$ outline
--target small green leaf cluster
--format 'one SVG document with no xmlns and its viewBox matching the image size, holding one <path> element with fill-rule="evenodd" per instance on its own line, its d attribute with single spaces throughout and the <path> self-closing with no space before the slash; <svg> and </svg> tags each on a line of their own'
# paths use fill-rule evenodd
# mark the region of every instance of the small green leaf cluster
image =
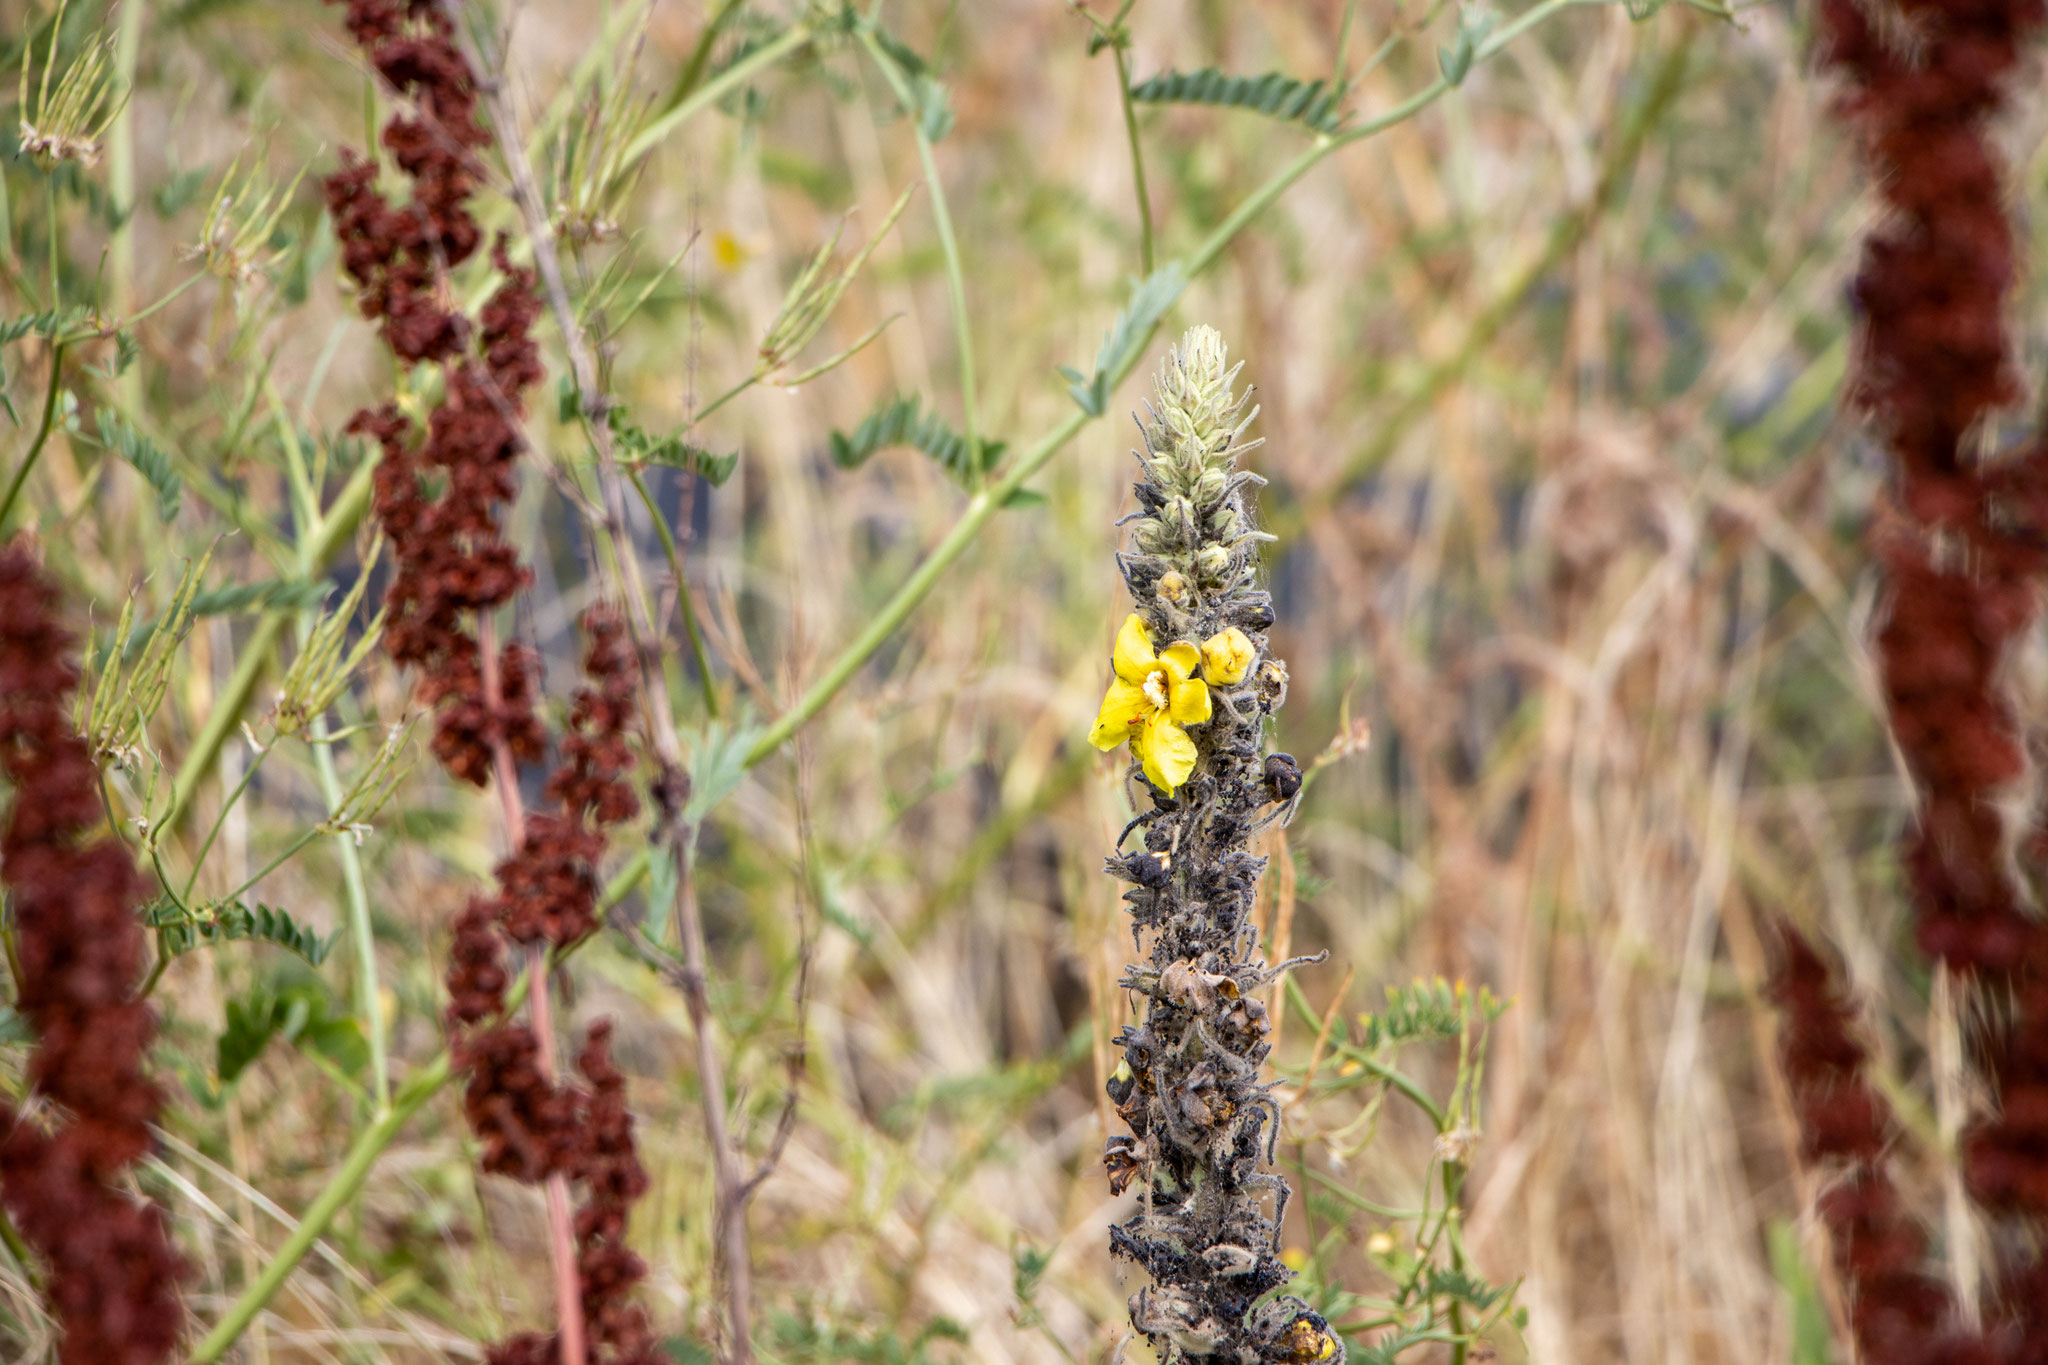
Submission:
<svg viewBox="0 0 2048 1365">
<path fill-rule="evenodd" d="M 966 437 L 954 429 L 939 412 L 925 410 L 917 395 L 905 395 L 888 400 L 870 412 L 850 433 L 833 431 L 829 437 L 831 458 L 842 469 L 857 469 L 881 449 L 902 445 L 920 450 L 966 490 L 977 489 L 1006 449 L 1006 443 L 982 441 L 970 449 Z"/>
</svg>

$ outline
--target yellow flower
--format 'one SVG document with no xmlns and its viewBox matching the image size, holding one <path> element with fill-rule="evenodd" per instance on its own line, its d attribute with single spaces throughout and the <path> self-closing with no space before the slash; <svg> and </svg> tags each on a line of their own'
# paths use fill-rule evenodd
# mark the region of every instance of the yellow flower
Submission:
<svg viewBox="0 0 2048 1365">
<path fill-rule="evenodd" d="M 1131 614 L 1121 628 L 1114 648 L 1113 663 L 1115 673 L 1089 739 L 1099 750 L 1108 751 L 1128 739 L 1149 780 L 1169 794 L 1186 781 L 1197 762 L 1197 746 L 1182 727 L 1209 721 L 1212 711 L 1208 688 L 1196 674 L 1202 663 L 1201 651 L 1191 642 L 1179 641 L 1155 656 L 1151 640 L 1138 614 Z"/>
<path fill-rule="evenodd" d="M 1202 675 L 1209 684 L 1216 686 L 1232 686 L 1244 680 L 1255 658 L 1256 651 L 1249 637 L 1240 629 L 1232 627 L 1209 638 L 1202 646 Z"/>
</svg>

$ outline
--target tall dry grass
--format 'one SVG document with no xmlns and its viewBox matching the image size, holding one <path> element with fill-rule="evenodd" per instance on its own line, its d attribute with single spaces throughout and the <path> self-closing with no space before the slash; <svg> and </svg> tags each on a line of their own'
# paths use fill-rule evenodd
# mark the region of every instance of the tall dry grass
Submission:
<svg viewBox="0 0 2048 1365">
<path fill-rule="evenodd" d="M 1864 652 L 1873 596 L 1858 536 L 1882 481 L 1876 454 L 1834 408 L 1850 344 L 1843 289 L 1867 209 L 1854 159 L 1826 123 L 1799 11 L 1760 5 L 1729 27 L 1674 8 L 1640 24 L 1616 8 L 1569 14 L 1520 39 L 1432 109 L 1326 161 L 1232 244 L 1169 319 L 1213 323 L 1257 372 L 1277 652 L 1294 673 L 1279 744 L 1306 759 L 1362 720 L 1372 745 L 1321 770 L 1276 854 L 1270 899 L 1294 951 L 1332 954 L 1299 978 L 1312 1016 L 1377 1009 L 1385 986 L 1441 972 L 1514 999 L 1494 1031 L 1465 1228 L 1480 1273 L 1519 1286 L 1528 1326 L 1494 1348 L 1545 1363 L 1823 1361 L 1834 1298 L 1774 1063 L 1763 921 L 1782 913 L 1834 940 L 1885 1027 L 1882 1083 L 1934 1152 L 1972 1102 L 1943 1058 L 1941 992 L 1903 972 L 1894 836 L 1909 809 Z M 1000 516 L 837 700 L 708 816 L 696 870 L 739 1143 L 764 1149 L 801 1041 L 799 1120 L 751 1215 L 761 1351 L 776 1360 L 1104 1360 L 1128 1330 L 1104 1229 L 1118 1213 L 1099 1166 L 1125 929 L 1099 858 L 1131 813 L 1120 766 L 1084 744 L 1121 598 L 1107 559 L 1131 481 L 1133 383 L 1032 481 L 1044 504 Z M 742 458 L 720 490 L 658 471 L 725 712 L 781 712 L 961 514 L 962 492 L 915 450 L 835 470 L 825 443 L 894 393 L 920 393 L 957 423 L 961 396 L 942 256 L 921 194 L 832 317 L 820 355 L 894 315 L 879 342 L 798 392 L 752 391 L 691 435 Z M 283 577 L 295 536 L 283 441 L 348 460 L 334 433 L 386 380 L 335 278 L 331 237 L 300 186 L 276 283 L 237 300 L 211 280 L 137 327 L 138 362 L 100 391 L 187 472 L 185 511 L 165 524 L 143 482 L 62 431 L 28 488 L 42 553 L 103 630 L 130 594 L 160 613 L 183 562 L 217 541 L 207 587 Z M 934 149 L 964 259 L 982 431 L 1018 440 L 1072 411 L 1053 367 L 1090 356 L 1139 267 L 1128 149 L 1113 71 L 1066 6 L 1006 1 L 891 13 L 951 86 L 958 126 Z M 646 305 L 610 343 L 613 388 L 648 429 L 671 429 L 744 374 L 793 274 L 849 209 L 860 241 L 920 173 L 909 131 L 874 72 L 843 55 L 777 70 L 658 147 L 619 212 Z M 75 290 L 101 268 L 121 312 L 182 280 L 208 196 L 161 214 L 152 197 L 252 158 L 280 184 L 365 139 L 365 87 L 329 10 L 296 3 L 147 6 L 131 46 L 130 156 L 85 177 L 138 209 L 116 228 L 83 196 L 59 196 L 55 254 Z M 161 985 L 162 1063 L 178 1097 L 144 1187 L 168 1205 L 193 1268 L 190 1307 L 204 1327 L 254 1278 L 361 1126 L 365 1109 L 310 1040 L 274 1042 L 236 1083 L 218 1083 L 216 1046 L 236 1000 L 304 998 L 348 1014 L 353 967 L 341 949 L 316 971 L 269 947 L 182 956 Z M 250 1362 L 454 1359 L 549 1312 L 540 1199 L 477 1177 L 448 1094 L 428 1102 L 238 1348 Z M 606 936 L 564 977 L 573 1020 L 613 1016 L 652 1187 L 634 1226 L 657 1322 L 692 1343 L 715 1323 L 711 1193 L 684 999 L 624 936 Z M 447 922 L 497 857 L 492 807 L 420 766 L 362 846 L 390 1052 L 401 1075 L 438 1048 Z M 1372 1288 L 1377 1205 L 1416 1203 L 1432 1135 L 1395 1117 L 1372 1129 L 1331 1069 L 1284 1091 L 1283 1163 L 1301 1190 L 1286 1236 L 1316 1290 Z M 1186 251 L 1307 135 L 1238 110 L 1140 110 L 1161 259 Z M 640 37 L 621 11 L 540 2 L 516 8 L 508 88 L 534 123 L 581 70 L 661 92 L 690 57 L 701 6 L 659 5 Z M 1326 71 L 1344 6 L 1147 2 L 1130 15 L 1136 78 L 1164 67 Z M 595 580 L 549 469 L 588 457 L 548 413 L 512 524 L 539 577 L 516 626 L 568 686 L 572 622 Z M 226 893 L 326 811 L 320 771 L 306 748 L 280 748 L 224 823 L 201 889 Z M 228 685 L 259 618 L 249 609 L 206 616 L 191 633 L 152 736 L 173 768 Z M 346 923 L 339 846 L 323 838 L 261 882 L 260 896 L 326 933 Z M 373 661 L 335 715 L 344 780 L 408 712 L 407 679 Z M 29 173 L 10 162 L 6 313 L 31 312 L 50 242 Z M 1354 106 L 1377 111 L 1432 80 L 1448 16 L 1361 81 Z M 12 1357 L 49 1359 L 53 1337 L 22 1264 L 0 1261 L 0 1325 Z M 252 757 L 232 736 L 192 802 L 202 831 Z M 33 348 L 7 353 L 8 395 L 27 414 L 48 374 Z M 1281 1072 L 1301 1079 L 1318 1029 L 1298 1010 L 1284 1020 Z M 1414 21 L 1416 6 L 1364 5 L 1353 52 Z M 1022 1252 L 1051 1254 L 1027 1307 L 1016 1292 Z M 678 714 L 702 714 L 693 671 L 679 662 Z M 42 9 L 0 7 L 11 47 Z M 670 593 L 660 600 L 678 661 L 689 651 Z M 1940 1207 L 1942 1164 L 1910 1172 Z M 649 566 L 664 559 L 645 523 L 632 540 Z M 638 893 L 623 908 L 666 945 Z"/>
</svg>

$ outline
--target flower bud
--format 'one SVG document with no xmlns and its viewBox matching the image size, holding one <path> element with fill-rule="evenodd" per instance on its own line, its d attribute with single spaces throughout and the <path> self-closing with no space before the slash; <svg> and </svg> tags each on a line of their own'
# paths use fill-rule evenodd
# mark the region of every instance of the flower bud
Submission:
<svg viewBox="0 0 2048 1365">
<path fill-rule="evenodd" d="M 1236 509 L 1226 506 L 1219 509 L 1209 517 L 1208 524 L 1213 534 L 1219 537 L 1227 537 L 1233 534 L 1239 523 L 1239 516 Z"/>
<path fill-rule="evenodd" d="M 1227 687 L 1241 682 L 1249 672 L 1256 655 L 1256 649 L 1247 635 L 1237 627 L 1231 627 L 1210 637 L 1202 646 L 1202 673 L 1205 681 L 1212 686 Z"/>
<path fill-rule="evenodd" d="M 1168 602 L 1177 603 L 1183 601 L 1187 594 L 1188 586 L 1185 578 L 1177 571 L 1170 570 L 1161 576 L 1157 583 L 1158 594 Z"/>
<path fill-rule="evenodd" d="M 1157 519 L 1147 518 L 1137 523 L 1133 536 L 1134 542 L 1140 551 L 1151 554 L 1162 553 L 1170 544 L 1167 529 Z"/>
<path fill-rule="evenodd" d="M 1232 557 L 1230 552 L 1220 545 L 1211 544 L 1202 546 L 1196 557 L 1196 569 L 1199 580 L 1206 584 L 1220 585 L 1231 566 Z"/>
<path fill-rule="evenodd" d="M 1209 506 L 1222 499 L 1226 486 L 1226 476 L 1223 469 L 1212 467 L 1204 471 L 1197 482 L 1196 489 L 1196 503 L 1201 506 Z"/>
</svg>

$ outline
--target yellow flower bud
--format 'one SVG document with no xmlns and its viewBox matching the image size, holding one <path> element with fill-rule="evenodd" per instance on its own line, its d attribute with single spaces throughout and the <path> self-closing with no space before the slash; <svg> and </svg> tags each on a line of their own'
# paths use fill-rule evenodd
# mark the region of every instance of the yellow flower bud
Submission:
<svg viewBox="0 0 2048 1365">
<path fill-rule="evenodd" d="M 1231 627 L 1210 637 L 1202 647 L 1202 675 L 1211 686 L 1232 686 L 1242 681 L 1249 671 L 1256 656 L 1256 650 L 1248 636 L 1240 629 Z"/>
<path fill-rule="evenodd" d="M 1158 580 L 1157 589 L 1160 596 L 1171 602 L 1179 603 L 1186 594 L 1187 584 L 1183 576 L 1178 571 L 1168 571 Z"/>
</svg>

